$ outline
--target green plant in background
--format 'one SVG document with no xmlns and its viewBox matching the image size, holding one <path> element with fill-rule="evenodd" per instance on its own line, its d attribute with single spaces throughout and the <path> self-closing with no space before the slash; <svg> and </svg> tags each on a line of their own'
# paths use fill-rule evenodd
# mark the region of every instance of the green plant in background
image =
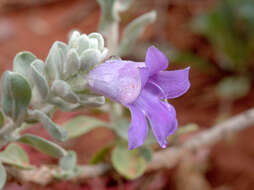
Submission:
<svg viewBox="0 0 254 190">
<path fill-rule="evenodd" d="M 254 45 L 254 2 L 250 0 L 224 0 L 219 2 L 217 6 L 212 10 L 204 13 L 194 19 L 193 28 L 195 32 L 206 37 L 211 44 L 216 54 L 216 61 L 221 69 L 232 73 L 232 76 L 224 78 L 220 81 L 216 90 L 219 96 L 223 99 L 228 99 L 235 100 L 246 95 L 250 88 L 250 82 L 252 79 L 252 72 L 251 70 L 253 61 Z"/>
<path fill-rule="evenodd" d="M 215 7 L 191 19 L 190 27 L 193 32 L 206 38 L 210 44 L 215 56 L 214 56 L 216 65 L 212 64 L 207 57 L 198 55 L 190 51 L 181 51 L 172 46 L 165 44 L 162 47 L 173 62 L 178 64 L 193 63 L 192 66 L 207 73 L 214 73 L 219 70 L 227 74 L 228 76 L 220 80 L 216 88 L 216 92 L 219 98 L 225 103 L 225 100 L 229 100 L 230 104 L 234 101 L 247 95 L 250 89 L 251 82 L 252 82 L 254 44 L 254 1 L 250 0 L 222 0 L 217 3 Z"/>
<path fill-rule="evenodd" d="M 215 9 L 197 17 L 194 21 L 194 31 L 205 36 L 210 42 L 213 46 L 217 54 L 217 61 L 222 69 L 238 73 L 240 73 L 248 71 L 252 60 L 252 54 L 254 50 L 254 34 L 253 15 L 249 14 L 250 12 L 254 10 L 254 5 L 253 1 L 247 0 L 240 1 L 238 0 L 224 0 L 219 3 Z"/>
<path fill-rule="evenodd" d="M 175 47 L 168 44 L 163 44 L 162 49 L 165 49 L 165 51 L 172 61 L 178 64 L 193 63 L 191 66 L 209 74 L 213 74 L 217 71 L 226 73 L 227 76 L 221 79 L 216 86 L 215 89 L 216 94 L 220 100 L 220 107 L 219 120 L 230 115 L 233 102 L 238 99 L 246 96 L 250 89 L 253 78 L 254 44 L 254 1 L 250 0 L 222 0 L 217 3 L 215 7 L 200 14 L 191 19 L 190 27 L 193 32 L 207 39 L 211 46 L 212 50 L 215 54 L 214 58 L 216 65 L 211 63 L 207 57 L 198 55 L 190 51 L 181 51 L 176 49 Z"/>
</svg>

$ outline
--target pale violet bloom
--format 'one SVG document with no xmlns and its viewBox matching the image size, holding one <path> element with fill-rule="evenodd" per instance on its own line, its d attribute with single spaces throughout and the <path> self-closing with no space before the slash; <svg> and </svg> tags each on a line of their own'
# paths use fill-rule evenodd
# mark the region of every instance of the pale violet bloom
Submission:
<svg viewBox="0 0 254 190">
<path fill-rule="evenodd" d="M 177 122 L 175 109 L 172 105 L 161 99 L 169 99 L 178 97 L 184 94 L 190 87 L 189 76 L 189 67 L 182 70 L 164 71 L 168 66 L 168 61 L 166 56 L 156 48 L 152 46 L 147 50 L 145 62 L 138 62 L 118 60 L 111 60 L 99 65 L 88 74 L 88 83 L 91 89 L 96 92 L 104 95 L 115 101 L 119 102 L 130 110 L 132 119 L 128 133 L 128 145 L 129 149 L 137 148 L 143 144 L 148 133 L 149 128 L 146 118 L 149 120 L 153 133 L 159 144 L 164 149 L 167 145 L 167 137 L 173 134 L 177 128 Z"/>
</svg>

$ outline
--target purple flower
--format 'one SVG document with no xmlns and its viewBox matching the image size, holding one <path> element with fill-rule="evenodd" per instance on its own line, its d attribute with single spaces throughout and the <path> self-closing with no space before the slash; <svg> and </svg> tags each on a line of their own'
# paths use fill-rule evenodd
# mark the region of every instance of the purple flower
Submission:
<svg viewBox="0 0 254 190">
<path fill-rule="evenodd" d="M 148 129 L 149 129 L 146 118 L 148 119 L 155 137 L 162 148 L 167 147 L 167 136 L 173 134 L 177 128 L 177 122 L 175 109 L 172 105 L 165 101 L 161 101 L 161 99 L 169 99 L 178 97 L 184 94 L 190 87 L 189 76 L 189 67 L 182 70 L 166 71 L 162 71 L 168 68 L 168 61 L 166 56 L 156 48 L 152 46 L 147 50 L 145 62 L 137 62 L 117 60 L 110 60 L 98 66 L 88 74 L 88 83 L 91 89 L 98 93 L 102 94 L 116 101 L 129 108 L 132 118 L 128 134 L 128 145 L 129 149 L 137 148 L 143 144 L 148 133 Z"/>
</svg>

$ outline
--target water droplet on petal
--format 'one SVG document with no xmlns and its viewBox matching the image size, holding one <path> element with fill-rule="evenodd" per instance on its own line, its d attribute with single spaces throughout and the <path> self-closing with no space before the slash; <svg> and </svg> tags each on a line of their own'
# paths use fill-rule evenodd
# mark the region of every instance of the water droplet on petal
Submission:
<svg viewBox="0 0 254 190">
<path fill-rule="evenodd" d="M 160 146 L 163 148 L 167 148 L 168 144 L 167 140 L 164 140 L 163 144 Z"/>
</svg>

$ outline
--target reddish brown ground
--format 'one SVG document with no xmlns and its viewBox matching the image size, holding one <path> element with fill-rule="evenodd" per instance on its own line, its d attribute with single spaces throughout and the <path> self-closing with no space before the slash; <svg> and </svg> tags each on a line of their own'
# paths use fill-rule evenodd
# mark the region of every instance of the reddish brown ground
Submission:
<svg viewBox="0 0 254 190">
<path fill-rule="evenodd" d="M 24 8 L 17 8 L 12 6 L 8 6 L 8 10 L 2 6 L 8 1 L 0 0 L 0 7 L 1 16 L 0 21 L 0 73 L 7 69 L 11 69 L 13 57 L 20 51 L 26 50 L 32 52 L 42 59 L 45 59 L 51 45 L 56 40 L 66 41 L 68 32 L 72 29 L 76 28 L 85 33 L 96 31 L 97 26 L 99 19 L 99 9 L 95 1 L 81 0 L 60 0 L 49 5 L 33 5 L 29 8 L 29 2 L 37 2 L 32 0 L 26 0 L 27 4 Z M 235 136 L 217 144 L 213 147 L 206 162 L 205 179 L 215 189 L 251 190 L 254 186 L 254 168 L 253 164 L 254 158 L 254 128 L 249 128 Z M 143 39 L 148 40 L 159 41 L 168 40 L 177 47 L 181 49 L 197 49 L 201 54 L 212 57 L 213 53 L 207 47 L 207 43 L 191 34 L 185 24 L 191 16 L 211 6 L 216 0 L 194 1 L 182 1 L 184 0 L 171 1 L 171 4 L 164 6 L 164 0 L 160 0 L 155 3 L 151 1 L 143 1 L 139 4 L 142 8 L 133 8 L 132 14 L 139 14 L 154 7 L 159 11 L 159 21 L 155 26 L 150 28 Z M 212 125 L 218 114 L 218 102 L 214 92 L 214 85 L 220 77 L 219 75 L 212 75 L 202 74 L 192 68 L 191 77 L 192 88 L 186 95 L 172 102 L 176 108 L 180 124 L 196 123 L 203 127 L 208 127 Z M 46 187 L 28 184 L 20 184 L 10 181 L 5 188 L 7 190 L 22 190 L 29 189 L 46 190 L 53 189 L 70 190 L 103 189 L 107 187 L 107 189 L 142 189 L 142 184 L 152 181 L 146 189 L 179 189 L 179 183 L 186 177 L 180 173 L 181 169 L 176 169 L 168 171 L 159 171 L 131 182 L 124 181 L 122 186 L 117 185 L 117 177 L 111 176 L 97 178 L 85 181 L 79 184 L 64 182 L 58 182 Z M 71 142 L 67 143 L 66 147 L 74 149 L 78 153 L 79 163 L 87 163 L 93 153 L 103 146 L 104 142 L 110 139 L 112 135 L 108 130 L 100 129 Z M 254 88 L 248 96 L 234 103 L 232 112 L 235 114 L 250 108 L 254 106 Z M 42 163 L 51 163 L 56 161 L 26 146 L 32 163 L 38 165 Z M 59 124 L 76 114 L 65 114 L 57 113 L 55 119 Z M 30 130 L 31 132 L 39 133 L 46 137 L 47 135 L 39 126 Z M 125 16 L 124 22 L 134 16 Z M 16 2 L 12 0 L 8 2 Z"/>
</svg>

